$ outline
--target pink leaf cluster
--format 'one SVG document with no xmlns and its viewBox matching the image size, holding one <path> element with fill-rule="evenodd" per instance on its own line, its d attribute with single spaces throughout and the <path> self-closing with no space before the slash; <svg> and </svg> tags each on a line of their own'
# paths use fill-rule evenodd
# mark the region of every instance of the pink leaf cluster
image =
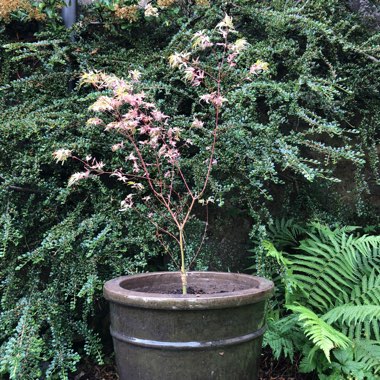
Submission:
<svg viewBox="0 0 380 380">
<path fill-rule="evenodd" d="M 192 179 L 187 178 L 181 166 L 181 150 L 193 144 L 191 139 L 183 137 L 183 131 L 153 103 L 147 100 L 147 96 L 141 89 L 141 73 L 136 70 L 129 71 L 129 80 L 114 75 L 93 71 L 82 75 L 81 84 L 90 84 L 103 93 L 89 108 L 98 114 L 87 121 L 88 126 L 105 126 L 105 130 L 122 138 L 111 146 L 112 151 L 124 155 L 125 166 L 109 172 L 105 171 L 103 162 L 88 156 L 84 161 L 73 155 L 71 150 L 61 149 L 54 153 L 55 160 L 63 163 L 69 156 L 79 161 L 84 165 L 84 172 L 72 174 L 69 185 L 94 175 L 108 174 L 140 193 L 142 202 L 149 208 L 148 220 L 155 225 L 157 239 L 162 242 L 161 234 L 167 235 L 179 244 L 181 252 L 181 272 L 185 274 L 183 252 L 185 246 L 184 229 L 191 216 L 195 203 L 206 205 L 214 200 L 213 196 L 207 198 L 206 192 L 212 170 L 218 163 L 216 155 L 216 144 L 219 131 L 220 115 L 227 100 L 228 91 L 224 90 L 223 83 L 227 75 L 234 75 L 234 67 L 238 65 L 240 54 L 250 46 L 244 38 L 235 38 L 234 42 L 229 41 L 230 34 L 237 34 L 231 16 L 226 15 L 212 32 L 202 30 L 193 35 L 191 52 L 176 52 L 169 57 L 169 65 L 183 72 L 185 81 L 195 87 L 205 88 L 205 92 L 200 98 L 202 107 L 209 104 L 213 114 L 212 130 L 208 133 L 211 137 L 206 147 L 202 147 L 203 152 L 207 152 L 208 156 L 204 161 L 204 182 L 192 189 Z M 268 63 L 259 60 L 250 67 L 240 70 L 243 81 L 268 69 Z M 133 207 L 135 194 L 129 192 L 121 204 L 121 211 L 127 211 Z M 205 122 L 195 117 L 189 128 L 206 131 Z M 204 65 L 202 55 L 214 60 L 211 65 Z M 157 217 L 165 222 L 162 226 L 157 223 Z"/>
</svg>

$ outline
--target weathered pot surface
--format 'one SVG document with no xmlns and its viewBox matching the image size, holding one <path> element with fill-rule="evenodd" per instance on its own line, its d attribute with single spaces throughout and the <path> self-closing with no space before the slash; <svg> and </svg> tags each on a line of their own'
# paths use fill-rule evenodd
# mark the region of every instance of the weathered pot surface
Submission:
<svg viewBox="0 0 380 380">
<path fill-rule="evenodd" d="M 176 380 L 180 378 L 188 380 L 205 380 L 209 379 L 228 380 L 249 380 L 257 378 L 262 336 L 265 330 L 264 320 L 266 299 L 270 297 L 273 291 L 273 283 L 266 279 L 241 274 L 213 272 L 188 272 L 188 287 L 194 290 L 195 294 L 182 295 L 172 293 L 181 287 L 180 273 L 176 272 L 158 272 L 138 275 L 120 277 L 107 282 L 104 287 L 105 298 L 111 302 L 111 333 L 113 337 L 118 371 L 121 380 Z"/>
</svg>

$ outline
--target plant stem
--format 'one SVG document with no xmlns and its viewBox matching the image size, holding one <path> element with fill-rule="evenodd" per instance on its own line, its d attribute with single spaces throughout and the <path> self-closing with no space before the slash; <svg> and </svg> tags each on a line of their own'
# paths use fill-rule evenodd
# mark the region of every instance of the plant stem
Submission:
<svg viewBox="0 0 380 380">
<path fill-rule="evenodd" d="M 183 242 L 183 227 L 182 225 L 179 229 L 180 239 L 179 237 L 179 242 L 181 258 L 181 274 L 182 290 L 182 294 L 185 295 L 187 294 L 187 275 L 185 267 L 185 256 Z"/>
</svg>

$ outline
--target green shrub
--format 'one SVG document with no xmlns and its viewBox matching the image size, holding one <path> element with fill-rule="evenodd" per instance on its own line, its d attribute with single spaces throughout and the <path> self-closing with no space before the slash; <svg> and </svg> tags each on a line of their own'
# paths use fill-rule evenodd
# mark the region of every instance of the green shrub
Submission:
<svg viewBox="0 0 380 380">
<path fill-rule="evenodd" d="M 115 168 L 121 161 L 111 152 L 112 138 L 100 129 L 86 126 L 88 107 L 99 95 L 75 86 L 80 72 L 97 69 L 123 77 L 130 68 L 143 71 L 144 90 L 155 99 L 162 111 L 173 116 L 180 126 L 190 126 L 193 113 L 206 118 L 207 110 L 197 102 L 197 88 L 187 88 L 180 76 L 173 75 L 167 64 L 167 57 L 174 51 L 184 50 L 190 35 L 217 23 L 226 10 L 232 15 L 237 28 L 251 43 L 245 64 L 253 64 L 258 59 L 269 62 L 270 70 L 266 77 L 247 83 L 242 90 L 231 93 L 230 105 L 223 116 L 223 133 L 219 136 L 217 164 L 211 183 L 216 205 L 225 205 L 224 216 L 242 214 L 255 224 L 254 236 L 265 238 L 265 223 L 273 213 L 300 212 L 304 218 L 317 215 L 330 220 L 366 220 L 376 222 L 376 213 L 365 207 L 368 176 L 376 180 L 377 156 L 373 153 L 378 141 L 377 129 L 379 104 L 378 91 L 378 35 L 362 26 L 340 1 L 320 1 L 300 3 L 285 1 L 256 2 L 244 1 L 216 3 L 212 7 L 190 6 L 165 10 L 158 19 L 141 17 L 137 23 L 117 22 L 109 15 L 99 25 L 84 19 L 71 32 L 48 23 L 36 33 L 36 24 L 2 24 L 0 56 L 0 114 L 0 200 L 1 204 L 0 233 L 0 314 L 0 373 L 10 373 L 13 379 L 66 378 L 84 355 L 101 362 L 106 334 L 101 321 L 108 312 L 101 296 L 101 283 L 114 276 L 150 269 L 166 269 L 167 263 L 158 257 L 161 253 L 155 239 L 154 230 L 136 215 L 123 219 L 118 210 L 124 188 L 104 177 L 67 189 L 67 179 L 81 167 L 73 163 L 63 167 L 53 162 L 52 153 L 59 148 L 73 149 L 78 156 L 93 155 Z M 348 207 L 331 194 L 340 190 L 332 179 L 339 176 L 340 164 L 357 173 L 352 189 L 354 203 L 360 207 Z M 188 170 L 196 174 L 202 152 L 195 151 L 187 157 Z M 206 255 L 199 257 L 199 266 L 206 268 L 217 259 Z M 188 131 L 189 137 L 202 140 L 208 137 L 193 129 Z M 204 225 L 202 212 L 193 227 L 195 233 Z M 331 196 L 317 198 L 317 188 Z M 228 263 L 221 263 L 219 269 L 228 269 Z M 301 332 L 293 339 L 305 339 Z M 208 255 L 214 248 L 206 244 Z"/>
</svg>

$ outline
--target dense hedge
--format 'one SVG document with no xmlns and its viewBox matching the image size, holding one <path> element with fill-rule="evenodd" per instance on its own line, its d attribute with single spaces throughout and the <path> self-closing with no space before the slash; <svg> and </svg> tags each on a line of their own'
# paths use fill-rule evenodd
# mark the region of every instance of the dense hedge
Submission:
<svg viewBox="0 0 380 380">
<path fill-rule="evenodd" d="M 0 250 L 1 260 L 0 373 L 10 373 L 12 379 L 65 378 L 85 354 L 102 361 L 104 330 L 101 322 L 107 311 L 101 296 L 102 283 L 113 276 L 150 269 L 163 269 L 166 264 L 154 239 L 154 230 L 137 215 L 130 214 L 126 220 L 118 211 L 124 188 L 107 178 L 98 178 L 71 188 L 66 187 L 68 176 L 82 168 L 72 162 L 63 166 L 55 164 L 51 154 L 58 148 L 72 149 L 80 156 L 92 155 L 117 168 L 123 160 L 110 151 L 114 137 L 84 123 L 90 117 L 88 107 L 99 95 L 76 85 L 80 72 L 96 69 L 123 76 L 130 68 L 143 71 L 143 83 L 149 96 L 154 97 L 164 112 L 173 116 L 181 127 L 191 124 L 194 112 L 207 120 L 207 109 L 197 104 L 197 89 L 188 87 L 179 75 L 168 68 L 167 58 L 172 52 L 186 49 L 189 38 L 195 31 L 215 26 L 225 11 L 232 15 L 237 29 L 252 44 L 240 63 L 248 65 L 259 59 L 269 62 L 270 71 L 265 75 L 229 94 L 229 105 L 223 115 L 223 130 L 218 143 L 217 169 L 213 174 L 211 190 L 225 217 L 237 213 L 251 222 L 254 240 L 264 239 L 271 215 L 296 214 L 304 219 L 317 218 L 327 221 L 373 223 L 379 222 L 376 210 L 367 202 L 375 200 L 366 193 L 378 182 L 379 101 L 379 35 L 365 28 L 343 2 L 336 0 L 305 2 L 236 0 L 212 4 L 182 5 L 163 10 L 158 18 L 140 16 L 136 22 L 115 19 L 114 9 L 92 9 L 71 32 L 59 27 L 59 18 L 55 14 L 46 24 L 24 23 L 19 19 L 2 24 L 0 59 L 0 114 L 0 180 L 1 220 Z M 211 243 L 197 265 L 203 268 L 229 269 L 234 260 L 221 262 L 210 256 L 214 251 Z M 194 151 L 185 162 L 186 170 L 196 178 L 203 151 Z M 201 144 L 208 138 L 191 130 L 189 134 Z M 261 271 L 265 261 L 258 259 L 257 269 Z M 343 173 L 343 184 L 334 182 Z"/>
</svg>

